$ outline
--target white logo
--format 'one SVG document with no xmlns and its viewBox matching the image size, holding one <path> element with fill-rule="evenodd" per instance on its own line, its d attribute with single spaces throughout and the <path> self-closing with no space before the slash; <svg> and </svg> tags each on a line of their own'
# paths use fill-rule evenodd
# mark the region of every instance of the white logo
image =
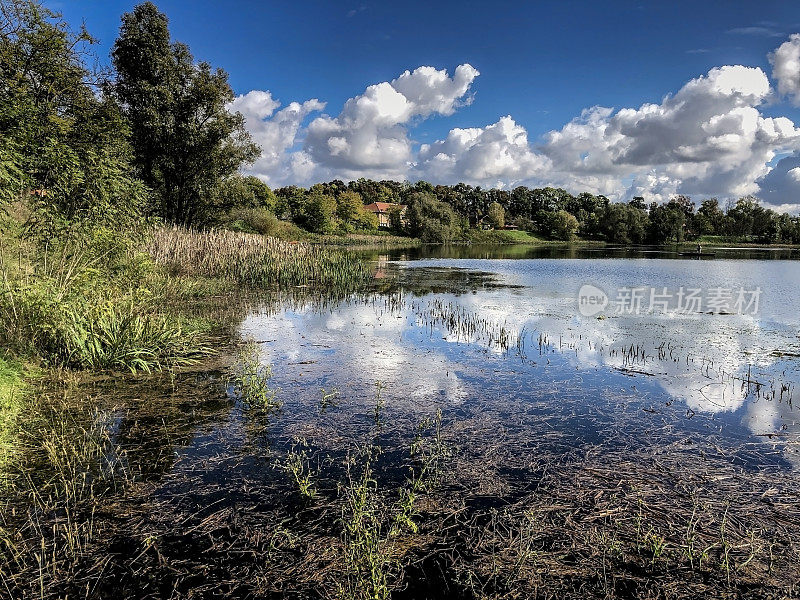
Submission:
<svg viewBox="0 0 800 600">
<path fill-rule="evenodd" d="M 604 291 L 592 285 L 586 284 L 580 288 L 578 296 L 578 311 L 584 316 L 590 317 L 595 315 L 604 310 L 609 302 L 608 297 Z"/>
</svg>

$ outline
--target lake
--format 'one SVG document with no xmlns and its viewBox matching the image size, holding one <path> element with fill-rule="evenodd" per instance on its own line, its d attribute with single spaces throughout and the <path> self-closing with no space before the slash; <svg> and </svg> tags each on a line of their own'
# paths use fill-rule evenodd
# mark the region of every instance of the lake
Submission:
<svg viewBox="0 0 800 600">
<path fill-rule="evenodd" d="M 376 381 L 383 382 L 387 408 L 417 414 L 440 406 L 459 415 L 492 412 L 498 429 L 520 425 L 520 409 L 550 412 L 547 420 L 526 422 L 530 439 L 540 439 L 543 427 L 556 428 L 570 435 L 575 448 L 601 443 L 616 429 L 613 422 L 624 420 L 629 430 L 623 444 L 644 445 L 666 442 L 645 433 L 664 423 L 671 437 L 711 435 L 729 448 L 732 458 L 754 468 L 766 464 L 791 470 L 800 467 L 798 440 L 800 415 L 793 401 L 800 378 L 800 262 L 774 259 L 724 258 L 689 260 L 608 257 L 606 252 L 589 251 L 588 258 L 541 258 L 533 259 L 418 257 L 401 252 L 375 257 L 380 274 L 396 282 L 387 293 L 350 298 L 321 306 L 313 302 L 249 313 L 241 327 L 242 335 L 257 340 L 275 373 L 274 383 L 287 400 L 285 412 L 297 415 L 317 398 L 321 389 L 337 389 L 344 398 L 370 398 Z M 681 290 L 730 290 L 730 308 L 709 315 L 709 307 L 678 314 L 676 295 Z M 578 294 L 583 285 L 597 286 L 609 295 L 609 306 L 597 315 L 585 316 L 579 311 Z M 619 302 L 617 290 L 644 288 L 639 313 Z M 758 306 L 734 311 L 739 289 L 746 291 L 745 304 L 759 288 Z M 672 294 L 665 309 L 649 310 L 650 289 L 662 296 Z"/>
</svg>

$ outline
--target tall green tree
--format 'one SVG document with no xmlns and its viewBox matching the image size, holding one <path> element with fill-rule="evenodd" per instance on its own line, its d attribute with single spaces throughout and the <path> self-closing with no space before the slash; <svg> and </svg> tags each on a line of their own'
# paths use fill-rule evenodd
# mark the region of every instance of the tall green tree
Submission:
<svg viewBox="0 0 800 600">
<path fill-rule="evenodd" d="M 601 230 L 606 240 L 613 243 L 622 244 L 639 244 L 644 241 L 646 234 L 647 214 L 645 210 L 640 208 L 639 202 L 626 204 L 620 203 L 611 203 L 606 207 L 600 223 Z"/>
<path fill-rule="evenodd" d="M 567 241 L 573 239 L 579 227 L 578 221 L 576 217 L 565 210 L 562 209 L 557 211 L 548 213 L 546 228 L 549 236 L 555 239 Z"/>
<path fill-rule="evenodd" d="M 698 234 L 703 234 L 720 235 L 724 232 L 725 220 L 725 214 L 720 208 L 717 198 L 710 198 L 703 201 L 696 214 L 694 219 L 695 229 Z"/>
<path fill-rule="evenodd" d="M 242 115 L 228 111 L 227 106 L 234 98 L 226 72 L 205 62 L 196 63 L 187 45 L 171 42 L 167 18 L 152 2 L 144 2 L 122 17 L 121 31 L 112 51 L 112 60 L 117 73 L 115 90 L 131 128 L 136 167 L 141 178 L 155 193 L 156 202 L 153 212 L 169 221 L 189 226 L 204 224 L 214 219 L 212 200 L 217 187 L 243 165 L 255 159 L 259 151 L 246 130 Z"/>
<path fill-rule="evenodd" d="M 461 233 L 459 219 L 455 212 L 448 204 L 438 201 L 430 191 L 416 191 L 409 196 L 406 216 L 408 233 L 414 237 L 419 237 L 423 242 L 438 243 L 446 243 L 455 240 Z"/>
<path fill-rule="evenodd" d="M 328 234 L 333 232 L 335 228 L 335 222 L 334 217 L 337 205 L 335 199 L 323 192 L 321 186 L 313 186 L 308 195 L 305 210 L 305 225 L 309 231 L 322 234 Z"/>
<path fill-rule="evenodd" d="M 502 229 L 505 225 L 505 211 L 502 205 L 498 202 L 494 202 L 488 206 L 488 220 L 492 227 L 496 229 Z"/>
<path fill-rule="evenodd" d="M 28 190 L 34 209 L 30 230 L 46 238 L 107 224 L 117 226 L 135 222 L 145 199 L 145 189 L 133 175 L 126 124 L 115 103 L 106 93 L 106 76 L 86 66 L 94 40 L 84 28 L 73 32 L 60 15 L 31 0 L 0 0 L 0 175 L 7 199 Z"/>
<path fill-rule="evenodd" d="M 682 242 L 684 238 L 684 232 L 686 220 L 686 214 L 681 204 L 670 202 L 663 204 L 651 203 L 649 214 L 648 236 L 651 243 L 658 244 L 664 244 L 672 242 Z"/>
</svg>

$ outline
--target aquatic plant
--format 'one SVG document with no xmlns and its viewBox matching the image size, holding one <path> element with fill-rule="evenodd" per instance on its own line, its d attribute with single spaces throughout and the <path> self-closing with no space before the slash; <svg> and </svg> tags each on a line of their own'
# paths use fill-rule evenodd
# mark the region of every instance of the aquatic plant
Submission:
<svg viewBox="0 0 800 600">
<path fill-rule="evenodd" d="M 449 449 L 441 438 L 441 412 L 437 412 L 433 442 L 424 439 L 422 433 L 430 427 L 432 422 L 427 419 L 420 424 L 410 452 L 411 462 L 405 483 L 398 490 L 396 499 L 392 500 L 379 484 L 374 465 L 381 453 L 380 447 L 370 443 L 349 454 L 346 463 L 346 481 L 338 487 L 344 502 L 341 515 L 344 574 L 337 584 L 337 597 L 343 600 L 387 600 L 402 584 L 402 573 L 414 544 L 413 536 L 419 532 L 417 518 L 417 505 L 421 492 L 431 488 L 438 479 L 442 459 L 449 456 Z M 384 386 L 378 382 L 376 386 L 376 425 L 378 424 L 382 407 L 381 394 Z"/>
<path fill-rule="evenodd" d="M 272 409 L 280 407 L 281 403 L 277 400 L 277 393 L 269 387 L 269 382 L 272 377 L 271 365 L 261 363 L 259 345 L 251 339 L 239 350 L 237 362 L 232 372 L 231 383 L 236 394 L 241 399 L 250 407 L 258 407 L 266 409 Z"/>
<path fill-rule="evenodd" d="M 340 395 L 339 390 L 335 388 L 327 392 L 323 387 L 321 390 L 321 397 L 319 405 L 320 413 L 323 415 L 328 408 L 338 406 L 338 402 Z"/>
<path fill-rule="evenodd" d="M 14 509 L 0 512 L 0 586 L 10 597 L 56 597 L 64 583 L 86 575 L 87 565 L 93 561 L 91 554 L 98 534 L 95 511 L 100 498 L 122 489 L 132 481 L 124 454 L 113 440 L 114 414 L 94 409 L 89 402 L 75 405 L 56 395 L 41 395 L 29 402 L 15 442 L 15 461 L 4 466 L 7 476 L 3 480 L 2 499 Z"/>
<path fill-rule="evenodd" d="M 288 453 L 284 465 L 285 470 L 291 474 L 299 492 L 304 499 L 311 500 L 316 496 L 316 490 L 312 480 L 312 471 L 307 451 L 308 445 L 305 439 L 297 439 Z"/>
<path fill-rule="evenodd" d="M 251 288 L 282 288 L 296 286 L 329 287 L 355 289 L 370 282 L 373 276 L 364 262 L 352 253 L 303 242 L 288 242 L 265 236 L 221 230 L 197 231 L 178 228 L 160 228 L 154 232 L 147 248 L 156 263 L 165 266 L 173 273 L 225 278 Z"/>
</svg>

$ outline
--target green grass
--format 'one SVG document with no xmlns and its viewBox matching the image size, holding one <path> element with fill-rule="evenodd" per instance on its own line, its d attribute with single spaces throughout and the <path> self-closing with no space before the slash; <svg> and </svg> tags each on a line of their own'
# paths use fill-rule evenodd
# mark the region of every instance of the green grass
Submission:
<svg viewBox="0 0 800 600">
<path fill-rule="evenodd" d="M 732 236 L 710 235 L 702 235 L 697 238 L 692 240 L 686 240 L 678 245 L 693 249 L 698 243 L 705 246 L 708 245 L 735 245 L 752 247 L 756 248 L 773 247 L 797 247 L 796 244 L 779 243 L 767 244 L 758 242 L 753 236 Z"/>
<path fill-rule="evenodd" d="M 15 396 L 20 393 L 23 383 L 24 365 L 19 361 L 8 358 L 0 357 L 0 409 L 4 409 L 11 405 Z"/>
<path fill-rule="evenodd" d="M 542 243 L 547 241 L 532 234 L 526 231 L 520 230 L 504 230 L 503 232 L 512 243 Z"/>
<path fill-rule="evenodd" d="M 25 367 L 20 361 L 0 356 L 0 472 L 4 472 L 6 463 L 12 450 L 16 429 L 15 425 L 21 409 L 23 395 L 25 391 L 24 377 L 25 373 Z"/>
<path fill-rule="evenodd" d="M 406 236 L 395 235 L 387 231 L 379 231 L 371 233 L 354 233 L 343 235 L 312 235 L 310 239 L 315 242 L 336 246 L 361 247 L 375 247 L 398 248 L 416 247 L 421 243 L 419 239 Z"/>
<path fill-rule="evenodd" d="M 562 240 L 552 240 L 544 238 L 523 230 L 490 230 L 470 229 L 466 234 L 465 239 L 474 244 L 519 244 L 559 246 L 604 245 L 604 242 L 585 240 L 576 237 L 572 240 L 568 241 Z"/>
<path fill-rule="evenodd" d="M 187 324 L 187 320 L 168 308 L 173 287 L 187 292 L 187 285 L 173 286 L 163 285 L 158 268 L 147 255 L 136 250 L 136 240 L 119 233 L 98 230 L 79 238 L 61 241 L 53 240 L 44 247 L 36 247 L 25 238 L 18 222 L 6 216 L 5 227 L 0 233 L 0 345 L 11 355 L 46 366 L 99 370 L 154 371 L 188 365 L 210 351 L 199 329 Z"/>
</svg>

